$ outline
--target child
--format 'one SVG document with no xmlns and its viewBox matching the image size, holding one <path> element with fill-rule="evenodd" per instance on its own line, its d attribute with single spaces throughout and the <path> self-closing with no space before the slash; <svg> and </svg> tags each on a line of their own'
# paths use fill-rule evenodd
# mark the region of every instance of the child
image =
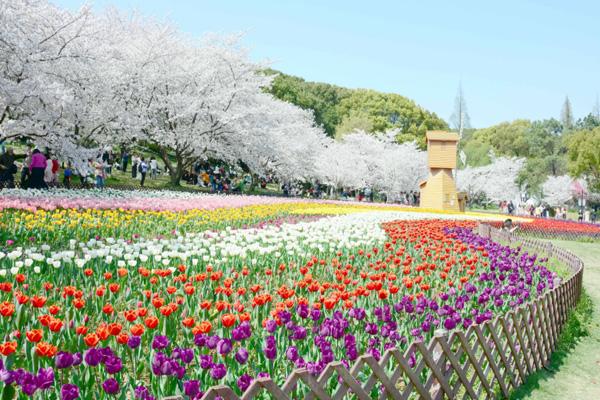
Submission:
<svg viewBox="0 0 600 400">
<path fill-rule="evenodd" d="M 68 189 L 70 189 L 71 179 L 73 172 L 71 167 L 71 163 L 69 162 L 63 173 L 64 174 L 63 178 L 63 182 L 64 186 Z"/>
<path fill-rule="evenodd" d="M 96 164 L 95 165 L 96 188 L 100 189 L 104 189 L 105 171 L 104 166 L 101 160 L 98 160 Z"/>
</svg>

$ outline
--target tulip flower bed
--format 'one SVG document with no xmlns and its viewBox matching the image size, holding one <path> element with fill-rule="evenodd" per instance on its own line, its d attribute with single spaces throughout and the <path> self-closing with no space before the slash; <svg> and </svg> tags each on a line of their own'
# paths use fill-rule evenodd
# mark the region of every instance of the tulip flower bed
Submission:
<svg viewBox="0 0 600 400">
<path fill-rule="evenodd" d="M 544 267 L 545 260 L 473 235 L 474 222 L 454 220 L 448 216 L 389 211 L 367 212 L 279 224 L 262 223 L 250 229 L 235 229 L 198 224 L 167 237 L 132 237 L 130 228 L 107 232 L 97 239 L 68 234 L 70 227 L 55 231 L 51 245 L 37 243 L 0 252 L 0 355 L 0 388 L 5 398 L 82 399 L 151 399 L 178 394 L 197 400 L 209 386 L 225 383 L 241 393 L 258 377 L 270 376 L 279 384 L 296 367 L 305 367 L 313 374 L 318 374 L 328 362 L 338 360 L 349 366 L 360 354 L 368 353 L 378 358 L 387 347 L 405 348 L 412 340 L 428 340 L 437 329 L 454 330 L 480 324 L 553 287 L 554 274 Z M 114 211 L 117 225 L 143 223 L 144 219 L 118 220 L 126 211 Z M 286 205 L 288 214 L 301 213 L 298 205 Z M 266 212 L 255 219 L 268 220 L 274 213 Z M 168 218 L 150 224 L 149 232 Z M 241 217 L 238 226 L 249 222 Z M 145 213 L 150 222 L 154 214 Z M 4 224 L 15 220 L 14 214 Z"/>
<path fill-rule="evenodd" d="M 69 240 L 87 240 L 91 238 L 129 238 L 181 234 L 209 229 L 218 230 L 228 227 L 242 227 L 270 221 L 275 223 L 292 215 L 302 216 L 339 215 L 371 211 L 389 211 L 422 212 L 422 210 L 394 205 L 335 201 L 316 201 L 255 196 L 228 196 L 195 194 L 165 191 L 129 192 L 114 190 L 81 190 L 77 191 L 61 190 L 44 191 L 1 190 L 0 198 L 0 246 L 12 247 L 25 245 L 51 243 L 65 246 Z M 472 213 L 467 218 L 503 219 L 502 216 Z M 436 213 L 436 215 L 454 218 L 454 214 Z"/>
<path fill-rule="evenodd" d="M 529 222 L 514 222 L 519 228 L 514 232 L 519 235 L 555 238 L 563 238 L 569 240 L 584 238 L 600 239 L 600 224 L 584 223 L 568 220 L 544 218 L 531 218 Z M 498 228 L 502 227 L 502 222 L 494 221 L 489 224 Z"/>
</svg>

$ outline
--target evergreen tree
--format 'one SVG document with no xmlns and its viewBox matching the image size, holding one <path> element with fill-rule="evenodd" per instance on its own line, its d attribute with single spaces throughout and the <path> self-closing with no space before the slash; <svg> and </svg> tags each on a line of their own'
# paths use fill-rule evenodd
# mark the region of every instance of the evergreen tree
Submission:
<svg viewBox="0 0 600 400">
<path fill-rule="evenodd" d="M 454 130 L 458 132 L 461 138 L 465 129 L 471 128 L 470 123 L 470 118 L 468 112 L 467 107 L 462 88 L 462 83 L 460 81 L 455 101 L 454 111 L 450 118 L 450 122 Z"/>
<path fill-rule="evenodd" d="M 566 97 L 562 108 L 561 115 L 561 121 L 563 125 L 563 128 L 565 131 L 570 130 L 573 128 L 573 116 L 571 104 L 569 99 L 567 95 Z"/>
</svg>

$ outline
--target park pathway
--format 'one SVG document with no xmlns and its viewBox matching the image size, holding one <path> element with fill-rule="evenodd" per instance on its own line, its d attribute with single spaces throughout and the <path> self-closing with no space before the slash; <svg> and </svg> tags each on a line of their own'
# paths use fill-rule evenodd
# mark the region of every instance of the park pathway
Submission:
<svg viewBox="0 0 600 400">
<path fill-rule="evenodd" d="M 568 356 L 564 357 L 561 365 L 555 367 L 555 371 L 543 371 L 535 382 L 528 382 L 526 393 L 518 393 L 517 399 L 548 400 L 564 399 L 575 400 L 600 400 L 600 245 L 596 243 L 582 243 L 571 241 L 552 241 L 558 246 L 571 251 L 583 260 L 585 266 L 583 284 L 594 305 L 590 329 L 590 335 L 582 338 L 572 349 Z"/>
</svg>

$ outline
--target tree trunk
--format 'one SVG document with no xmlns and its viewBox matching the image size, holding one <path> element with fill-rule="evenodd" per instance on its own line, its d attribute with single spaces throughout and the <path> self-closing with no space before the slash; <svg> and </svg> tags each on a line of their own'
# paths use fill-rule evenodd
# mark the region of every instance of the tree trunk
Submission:
<svg viewBox="0 0 600 400">
<path fill-rule="evenodd" d="M 173 186 L 180 186 L 180 182 L 183 174 L 183 161 L 181 156 L 176 152 L 177 163 L 174 165 L 171 161 L 169 157 L 168 148 L 159 145 L 159 154 L 161 159 L 164 163 L 166 168 L 169 173 L 170 179 L 170 184 Z"/>
<path fill-rule="evenodd" d="M 174 170 L 169 171 L 170 179 L 170 184 L 173 186 L 180 186 L 180 183 L 183 173 L 179 166 Z"/>
<path fill-rule="evenodd" d="M 251 174 L 251 179 L 252 177 L 250 188 L 250 192 L 252 192 L 256 189 L 258 182 L 258 177 L 256 174 L 252 173 Z"/>
<path fill-rule="evenodd" d="M 182 178 L 184 171 L 184 162 L 183 158 L 179 152 L 176 152 L 176 164 L 175 168 L 170 171 L 170 182 L 172 186 L 180 186 L 180 182 Z"/>
</svg>

